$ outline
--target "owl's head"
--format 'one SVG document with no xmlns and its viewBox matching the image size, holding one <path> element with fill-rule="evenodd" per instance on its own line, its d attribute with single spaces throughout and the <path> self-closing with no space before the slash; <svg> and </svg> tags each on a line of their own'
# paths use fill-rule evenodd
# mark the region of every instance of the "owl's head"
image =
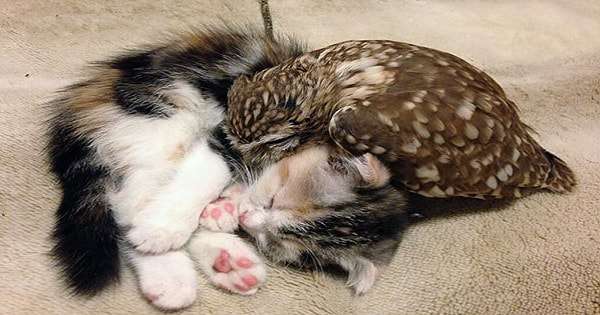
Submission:
<svg viewBox="0 0 600 315">
<path fill-rule="evenodd" d="M 327 122 L 330 117 L 318 96 L 307 82 L 303 72 L 295 68 L 288 68 L 283 65 L 262 71 L 252 76 L 241 76 L 235 81 L 228 94 L 227 135 L 232 144 L 241 154 L 247 164 L 260 168 L 293 154 L 305 147 L 326 142 L 323 136 L 327 134 Z"/>
<path fill-rule="evenodd" d="M 337 265 L 349 273 L 348 283 L 360 294 L 371 288 L 380 267 L 386 264 L 393 255 L 405 216 L 404 206 L 405 198 L 403 194 L 389 185 L 390 173 L 376 158 L 369 154 L 359 157 L 339 157 L 324 145 L 302 151 L 269 166 L 249 186 L 240 199 L 241 227 L 254 237 L 261 252 L 275 261 L 295 265 L 319 267 L 326 265 Z"/>
</svg>

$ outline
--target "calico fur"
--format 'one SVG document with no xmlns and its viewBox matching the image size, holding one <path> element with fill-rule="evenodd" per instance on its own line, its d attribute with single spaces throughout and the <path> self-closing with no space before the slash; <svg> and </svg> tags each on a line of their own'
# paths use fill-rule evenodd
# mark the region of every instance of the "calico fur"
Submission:
<svg viewBox="0 0 600 315">
<path fill-rule="evenodd" d="M 160 264 L 174 264 L 173 270 L 190 265 L 188 254 L 177 250 L 185 244 L 197 226 L 199 211 L 218 196 L 232 178 L 231 160 L 236 161 L 220 129 L 226 107 L 227 92 L 235 78 L 271 67 L 303 52 L 303 45 L 290 38 L 278 37 L 274 42 L 254 29 L 223 26 L 196 30 L 163 44 L 131 51 L 109 60 L 93 64 L 87 78 L 64 89 L 55 100 L 48 104 L 49 112 L 47 153 L 51 171 L 55 176 L 63 194 L 55 216 L 52 253 L 68 285 L 75 294 L 93 295 L 118 280 L 123 248 L 131 247 L 127 255 L 139 276 L 142 290 L 155 305 L 165 308 L 177 308 L 194 300 L 188 293 L 186 299 L 179 301 L 165 299 L 165 292 L 148 293 L 149 279 Z M 217 233 L 205 237 L 217 240 L 226 237 Z M 161 254 L 170 250 L 174 252 L 152 257 L 146 253 Z"/>
</svg>

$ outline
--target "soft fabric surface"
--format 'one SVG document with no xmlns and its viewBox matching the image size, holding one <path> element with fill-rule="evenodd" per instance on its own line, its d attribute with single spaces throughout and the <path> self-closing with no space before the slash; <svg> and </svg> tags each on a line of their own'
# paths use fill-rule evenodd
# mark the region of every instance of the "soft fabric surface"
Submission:
<svg viewBox="0 0 600 315">
<path fill-rule="evenodd" d="M 581 182 L 574 193 L 563 195 L 539 193 L 509 204 L 487 207 L 450 202 L 434 203 L 429 206 L 447 208 L 409 228 L 393 263 L 368 295 L 355 299 L 340 280 L 276 267 L 270 268 L 268 284 L 252 297 L 235 296 L 213 289 L 202 278 L 198 302 L 185 314 L 394 314 L 535 313 L 539 314 L 600 313 L 600 99 L 600 2 L 596 0 L 578 1 L 344 1 L 313 1 L 271 0 L 276 29 L 296 33 L 316 47 L 347 39 L 390 39 L 410 42 L 449 51 L 485 69 L 505 87 L 511 97 L 520 105 L 522 118 L 539 132 L 539 142 L 571 164 Z M 41 155 L 44 114 L 40 106 L 57 89 L 75 80 L 86 63 L 106 57 L 122 48 L 163 38 L 164 33 L 223 18 L 260 23 L 258 4 L 252 0 L 206 1 L 141 0 L 137 1 L 63 1 L 0 0 L 0 314 L 145 314 L 158 313 L 139 296 L 132 273 L 125 269 L 122 284 L 91 300 L 68 297 L 47 255 L 54 210 L 59 200 L 59 193 Z"/>
</svg>

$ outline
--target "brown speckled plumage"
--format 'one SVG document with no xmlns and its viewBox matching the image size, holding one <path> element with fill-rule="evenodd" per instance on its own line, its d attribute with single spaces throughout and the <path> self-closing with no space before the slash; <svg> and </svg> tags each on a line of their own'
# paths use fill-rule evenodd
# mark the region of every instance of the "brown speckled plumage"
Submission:
<svg viewBox="0 0 600 315">
<path fill-rule="evenodd" d="M 356 155 L 369 152 L 377 156 L 391 168 L 397 180 L 409 190 L 431 197 L 463 196 L 480 198 L 521 197 L 521 188 L 545 188 L 558 192 L 570 191 L 575 183 L 574 175 L 564 162 L 541 147 L 529 134 L 530 129 L 519 120 L 517 107 L 494 80 L 480 70 L 451 54 L 423 47 L 390 41 L 347 41 L 305 54 L 279 66 L 260 72 L 251 78 L 243 77 L 237 80 L 229 94 L 229 132 L 234 144 L 249 161 L 262 165 L 279 159 L 316 143 L 336 143 L 343 151 Z"/>
</svg>

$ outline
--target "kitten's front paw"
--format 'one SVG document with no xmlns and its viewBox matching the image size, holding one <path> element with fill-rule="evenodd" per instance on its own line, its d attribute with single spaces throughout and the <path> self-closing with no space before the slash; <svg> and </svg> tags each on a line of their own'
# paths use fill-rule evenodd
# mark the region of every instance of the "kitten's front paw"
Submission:
<svg viewBox="0 0 600 315">
<path fill-rule="evenodd" d="M 200 214 L 200 225 L 212 231 L 223 232 L 233 232 L 238 228 L 239 218 L 239 213 L 238 208 L 239 198 L 245 190 L 247 188 L 240 184 L 232 184 L 222 192 L 221 197 L 207 206 Z"/>
<path fill-rule="evenodd" d="M 175 215 L 157 215 L 156 211 L 142 211 L 136 215 L 133 221 L 132 226 L 127 235 L 129 242 L 134 246 L 136 250 L 147 253 L 161 253 L 172 249 L 176 249 L 182 247 L 186 243 L 197 226 L 197 218 L 180 218 Z"/>
<path fill-rule="evenodd" d="M 199 221 L 200 225 L 212 231 L 232 232 L 238 228 L 238 212 L 234 201 L 227 198 L 220 198 L 213 202 L 206 207 L 201 214 Z"/>
<path fill-rule="evenodd" d="M 258 256 L 250 245 L 233 235 L 215 235 L 215 237 L 206 238 L 195 245 L 193 241 L 190 248 L 193 251 L 199 265 L 212 283 L 216 286 L 241 295 L 251 295 L 257 292 L 258 288 L 266 281 L 266 266 Z"/>
</svg>

